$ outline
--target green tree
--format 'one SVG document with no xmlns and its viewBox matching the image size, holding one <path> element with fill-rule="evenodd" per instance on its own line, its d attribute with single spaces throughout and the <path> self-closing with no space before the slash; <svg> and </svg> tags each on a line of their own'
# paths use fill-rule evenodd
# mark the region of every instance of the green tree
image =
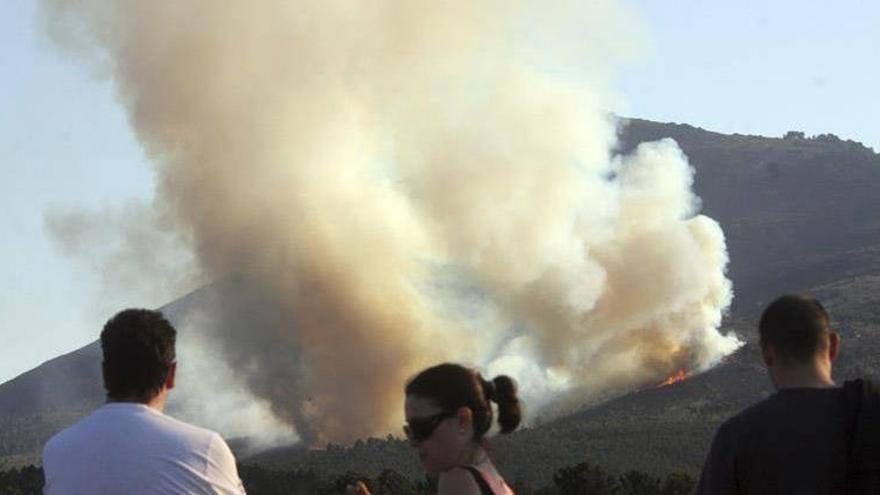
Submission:
<svg viewBox="0 0 880 495">
<path fill-rule="evenodd" d="M 372 491 L 373 495 L 418 495 L 420 492 L 414 484 L 401 474 L 389 469 L 386 469 L 380 473 L 375 482 L 375 490 Z"/>
<path fill-rule="evenodd" d="M 661 495 L 661 480 L 657 477 L 641 471 L 631 470 L 619 477 L 620 493 L 624 495 Z"/>
<path fill-rule="evenodd" d="M 664 482 L 660 495 L 688 495 L 692 493 L 696 486 L 696 482 L 693 476 L 683 473 L 672 473 L 667 476 Z"/>
<path fill-rule="evenodd" d="M 574 466 L 562 468 L 554 474 L 553 480 L 560 493 L 568 495 L 612 495 L 616 493 L 619 487 L 616 479 L 601 468 L 588 462 L 583 462 Z"/>
<path fill-rule="evenodd" d="M 376 489 L 376 488 L 372 480 L 359 473 L 349 471 L 336 477 L 334 479 L 317 491 L 318 494 L 323 495 L 336 495 L 345 494 L 348 486 L 353 485 L 359 481 L 364 482 L 372 494 Z"/>
<path fill-rule="evenodd" d="M 0 472 L 0 495 L 38 495 L 42 493 L 43 481 L 43 474 L 42 469 L 32 466 L 27 466 L 20 469 L 13 469 L 4 472 Z"/>
</svg>

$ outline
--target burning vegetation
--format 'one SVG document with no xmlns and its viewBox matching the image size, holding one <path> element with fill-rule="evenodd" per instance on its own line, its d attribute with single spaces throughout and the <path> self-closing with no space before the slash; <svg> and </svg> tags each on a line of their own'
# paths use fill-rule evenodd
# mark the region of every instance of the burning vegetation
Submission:
<svg viewBox="0 0 880 495">
<path fill-rule="evenodd" d="M 657 385 L 657 388 L 667 387 L 683 381 L 689 377 L 689 375 L 685 369 L 679 369 L 678 371 L 671 375 L 663 381 Z"/>
</svg>

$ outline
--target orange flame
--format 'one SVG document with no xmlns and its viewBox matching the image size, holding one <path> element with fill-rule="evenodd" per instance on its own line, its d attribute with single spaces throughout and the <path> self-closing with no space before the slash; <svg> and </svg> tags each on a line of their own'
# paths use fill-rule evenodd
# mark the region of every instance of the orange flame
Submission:
<svg viewBox="0 0 880 495">
<path fill-rule="evenodd" d="M 680 368 L 677 372 L 670 376 L 662 382 L 657 385 L 657 389 L 658 388 L 669 386 L 682 381 L 688 377 L 686 370 Z"/>
</svg>

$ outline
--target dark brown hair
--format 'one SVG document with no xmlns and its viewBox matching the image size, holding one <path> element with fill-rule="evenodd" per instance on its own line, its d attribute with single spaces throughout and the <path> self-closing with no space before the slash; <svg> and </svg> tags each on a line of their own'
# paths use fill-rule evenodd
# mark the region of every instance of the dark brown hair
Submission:
<svg viewBox="0 0 880 495">
<path fill-rule="evenodd" d="M 510 433 L 519 425 L 521 418 L 521 409 L 515 381 L 506 375 L 499 375 L 489 382 L 474 370 L 454 363 L 444 363 L 427 369 L 421 372 L 407 383 L 405 390 L 406 395 L 432 400 L 436 405 L 446 411 L 455 411 L 461 407 L 469 407 L 473 413 L 474 433 L 474 440 L 479 442 L 490 428 L 493 420 L 492 401 L 498 405 L 498 421 L 501 433 Z"/>
<path fill-rule="evenodd" d="M 798 294 L 789 294 L 780 297 L 771 303 L 764 311 L 760 319 L 759 328 L 761 346 L 770 346 L 784 359 L 804 363 L 811 361 L 824 344 L 823 336 L 830 332 L 828 314 L 822 305 L 813 296 Z"/>
<path fill-rule="evenodd" d="M 103 354 L 103 368 L 104 384 L 108 398 L 113 400 L 132 399 L 147 401 L 153 398 L 161 389 L 176 358 L 175 347 L 176 331 L 160 312 L 146 309 L 127 309 L 117 314 L 106 323 L 100 337 Z"/>
</svg>

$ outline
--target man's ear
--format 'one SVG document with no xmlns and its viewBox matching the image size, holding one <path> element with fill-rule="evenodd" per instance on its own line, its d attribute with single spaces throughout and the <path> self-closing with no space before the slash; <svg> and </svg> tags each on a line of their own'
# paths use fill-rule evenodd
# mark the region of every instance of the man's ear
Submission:
<svg viewBox="0 0 880 495">
<path fill-rule="evenodd" d="M 170 365 L 168 373 L 166 377 L 165 384 L 165 388 L 169 390 L 174 388 L 175 384 L 176 376 L 176 369 L 177 363 L 175 362 Z"/>
<path fill-rule="evenodd" d="M 840 347 L 840 343 L 841 339 L 839 334 L 835 332 L 829 332 L 828 337 L 828 357 L 831 362 L 835 361 L 839 353 Z"/>
<path fill-rule="evenodd" d="M 776 358 L 776 354 L 774 349 L 769 345 L 762 345 L 761 348 L 763 361 L 766 367 L 771 367 L 775 364 Z"/>
</svg>

